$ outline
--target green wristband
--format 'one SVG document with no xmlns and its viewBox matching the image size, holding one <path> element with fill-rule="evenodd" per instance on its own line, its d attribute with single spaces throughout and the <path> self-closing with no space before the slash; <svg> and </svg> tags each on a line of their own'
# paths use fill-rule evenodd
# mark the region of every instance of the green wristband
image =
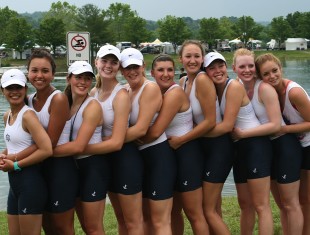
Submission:
<svg viewBox="0 0 310 235">
<path fill-rule="evenodd" d="M 17 161 L 16 160 L 13 164 L 14 168 L 14 171 L 21 171 L 21 168 L 19 166 Z"/>
</svg>

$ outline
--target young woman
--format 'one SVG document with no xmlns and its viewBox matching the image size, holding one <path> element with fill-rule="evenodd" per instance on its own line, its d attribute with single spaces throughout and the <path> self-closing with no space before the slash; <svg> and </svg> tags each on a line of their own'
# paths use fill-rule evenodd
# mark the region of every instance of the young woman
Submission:
<svg viewBox="0 0 310 235">
<path fill-rule="evenodd" d="M 158 138 L 161 134 L 165 132 L 167 136 L 182 136 L 193 129 L 193 125 L 192 110 L 188 98 L 182 88 L 174 82 L 175 70 L 175 65 L 173 60 L 169 55 L 161 54 L 153 59 L 151 74 L 155 79 L 161 90 L 163 98 L 163 103 L 159 114 L 155 122 L 149 129 L 146 135 L 141 139 L 145 144 Z M 174 151 L 177 163 L 177 177 L 175 190 L 178 195 L 176 197 L 181 199 L 183 209 L 190 222 L 194 234 L 207 234 L 208 228 L 204 215 L 202 207 L 202 168 L 203 156 L 197 141 L 193 140 L 184 144 Z M 181 225 L 175 224 L 173 228 Z M 175 200 L 172 205 L 175 207 Z M 172 217 L 172 222 L 176 219 Z"/>
<path fill-rule="evenodd" d="M 163 133 L 160 137 L 149 143 L 138 146 L 143 159 L 144 165 L 143 187 L 144 207 L 144 218 L 147 228 L 146 234 L 160 234 L 171 235 L 171 216 L 172 200 L 176 174 L 176 164 L 174 155 L 172 150 L 169 146 L 165 133 Z M 129 48 L 121 51 L 121 70 L 130 87 L 129 94 L 131 99 L 132 107 L 130 115 L 130 126 L 127 131 L 126 136 L 126 142 L 130 142 L 138 139 L 142 137 L 146 134 L 149 127 L 154 123 L 162 104 L 162 96 L 159 88 L 157 84 L 146 79 L 144 72 L 145 66 L 141 52 L 133 48 Z"/>
<path fill-rule="evenodd" d="M 251 200 L 258 215 L 259 234 L 273 234 L 273 221 L 271 212 L 269 195 L 270 189 L 270 171 L 272 156 L 272 151 L 271 144 L 268 137 L 262 136 L 246 138 L 234 142 L 237 156 L 234 165 L 234 174 L 236 184 L 244 183 L 248 184 Z M 204 65 L 207 75 L 211 78 L 215 85 L 220 106 L 221 113 L 223 117 L 223 121 L 217 124 L 207 135 L 211 137 L 216 137 L 232 131 L 234 127 L 247 130 L 248 129 L 258 127 L 260 124 L 255 115 L 253 108 L 245 90 L 240 82 L 228 78 L 226 60 L 222 55 L 216 52 L 210 52 L 205 56 Z"/>
<path fill-rule="evenodd" d="M 2 152 L 0 160 L 0 169 L 4 171 L 9 171 L 9 179 L 10 189 L 8 197 L 8 202 L 7 211 L 9 234 L 14 235 L 22 234 L 25 235 L 41 235 L 42 216 L 47 198 L 47 188 L 41 172 L 41 168 L 38 163 L 52 155 L 52 145 L 49 137 L 40 123 L 33 110 L 25 104 L 27 92 L 26 77 L 20 70 L 14 69 L 10 69 L 3 74 L 1 80 L 1 87 L 3 94 L 9 103 L 11 109 L 4 114 L 5 131 L 4 129 L 4 139 L 7 148 Z M 20 160 L 16 158 L 17 154 L 32 145 L 34 141 L 36 149 L 28 156 Z M 8 154 L 14 157 L 5 157 Z"/>
<path fill-rule="evenodd" d="M 287 161 L 287 167 L 291 170 L 298 171 L 297 167 L 301 165 L 300 186 L 298 181 L 299 177 L 298 172 L 291 176 L 296 180 L 291 183 L 293 190 L 289 191 L 289 197 L 299 189 L 299 197 L 305 222 L 303 225 L 303 235 L 310 234 L 310 226 L 308 222 L 310 218 L 310 186 L 309 188 L 310 180 L 310 163 L 309 159 L 310 133 L 310 127 L 309 123 L 310 119 L 310 104 L 308 95 L 302 87 L 296 83 L 287 79 L 283 78 L 282 66 L 278 58 L 268 52 L 256 58 L 255 63 L 259 77 L 265 82 L 273 86 L 277 92 L 280 103 L 281 111 L 288 125 L 281 126 L 281 133 L 292 133 L 296 134 L 302 146 L 303 156 L 302 160 L 298 156 L 300 155 L 294 153 L 294 159 Z M 295 223 L 300 226 L 302 223 L 302 217 L 295 212 L 293 216 L 293 221 L 287 221 L 288 224 Z M 287 171 L 281 177 L 288 177 Z M 299 205 L 298 204 L 295 199 L 295 206 Z M 288 207 L 284 203 L 283 208 Z"/>
<path fill-rule="evenodd" d="M 112 184 L 109 190 L 109 197 L 111 201 L 117 218 L 119 235 L 139 235 L 143 234 L 142 192 L 142 180 L 143 168 L 142 159 L 136 146 L 133 142 L 123 144 L 128 126 L 129 115 L 131 106 L 130 99 L 127 90 L 118 81 L 116 77 L 120 67 L 120 59 L 121 55 L 119 49 L 111 45 L 106 45 L 101 47 L 97 54 L 97 57 L 95 62 L 98 73 L 98 79 L 96 85 L 91 91 L 91 95 L 98 99 L 104 111 L 103 116 L 104 121 L 103 126 L 103 137 L 104 141 L 96 144 L 89 145 L 84 151 L 94 154 L 108 154 L 104 157 L 109 157 L 111 162 L 112 176 Z"/>
<path fill-rule="evenodd" d="M 107 158 L 98 155 L 82 154 L 87 145 L 101 142 L 101 135 L 103 120 L 103 116 L 102 109 L 98 101 L 94 98 L 88 95 L 94 76 L 91 65 L 84 61 L 76 61 L 69 66 L 67 80 L 68 84 L 65 91 L 69 99 L 71 121 L 70 142 L 57 146 L 54 150 L 55 157 L 71 156 L 75 156 L 79 177 L 79 199 L 76 208 L 82 228 L 86 234 L 104 234 L 103 223 L 103 215 L 106 195 L 110 178 L 109 175 L 109 166 L 107 162 Z"/>
<path fill-rule="evenodd" d="M 271 189 L 275 199 L 280 209 L 283 234 L 301 234 L 302 230 L 302 213 L 299 202 L 299 183 L 300 161 L 296 160 L 301 158 L 301 148 L 296 137 L 291 134 L 285 134 L 275 135 L 280 131 L 281 125 L 286 125 L 281 117 L 280 107 L 277 94 L 274 88 L 260 79 L 256 78 L 256 72 L 254 60 L 254 53 L 246 49 L 239 49 L 234 53 L 233 66 L 234 71 L 242 82 L 250 99 L 256 115 L 260 121 L 261 125 L 255 128 L 244 130 L 237 128 L 234 129 L 234 137 L 237 139 L 259 136 L 270 135 L 271 142 L 273 146 L 273 150 L 274 154 L 273 159 L 272 176 Z M 241 231 L 247 234 L 252 232 L 255 224 L 255 213 L 254 208 L 248 196 L 249 190 L 246 184 L 238 184 L 238 199 L 241 209 Z"/>
<path fill-rule="evenodd" d="M 35 49 L 28 60 L 28 77 L 30 82 L 36 91 L 28 97 L 29 106 L 34 109 L 41 123 L 47 132 L 52 142 L 53 149 L 58 144 L 62 144 L 69 141 L 69 132 L 70 124 L 68 120 L 70 117 L 68 99 L 65 94 L 55 88 L 52 84 L 55 75 L 56 65 L 52 56 L 48 51 L 40 49 Z M 43 218 L 43 226 L 44 230 L 47 235 L 63 234 L 74 235 L 74 208 L 78 184 L 76 164 L 71 156 L 60 158 L 51 157 L 44 161 L 43 166 L 44 177 L 47 183 L 48 189 L 48 200 L 45 212 Z"/>
<path fill-rule="evenodd" d="M 206 73 L 201 70 L 204 57 L 204 49 L 198 41 L 190 40 L 184 42 L 179 53 L 181 62 L 188 75 L 180 80 L 180 84 L 189 98 L 192 109 L 193 120 L 195 125 L 193 129 L 184 135 L 176 137 L 176 136 L 169 137 L 169 143 L 175 150 L 183 144 L 194 139 L 198 139 L 203 150 L 204 158 L 201 164 L 203 167 L 203 195 L 204 213 L 212 230 L 217 234 L 228 234 L 229 232 L 221 217 L 220 202 L 222 188 L 232 166 L 231 147 L 231 142 L 228 136 L 218 139 L 219 143 L 225 144 L 225 148 L 217 148 L 218 151 L 210 151 L 213 149 L 215 138 L 208 138 L 207 135 L 210 130 L 214 128 L 215 124 L 222 120 L 220 115 L 215 87 L 211 79 L 207 77 Z M 220 154 L 226 158 L 219 158 Z"/>
</svg>

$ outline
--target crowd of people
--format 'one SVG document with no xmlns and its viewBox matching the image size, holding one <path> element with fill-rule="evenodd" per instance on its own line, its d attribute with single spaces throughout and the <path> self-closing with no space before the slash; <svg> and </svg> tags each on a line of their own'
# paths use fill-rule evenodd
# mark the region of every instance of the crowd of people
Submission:
<svg viewBox="0 0 310 235">
<path fill-rule="evenodd" d="M 52 84 L 56 69 L 55 61 L 47 50 L 35 49 L 28 60 L 28 79 L 19 69 L 11 69 L 5 72 L 1 79 L 1 91 L 11 107 L 4 115 L 4 140 L 6 147 L 0 155 L 0 170 L 8 173 L 10 187 L 7 206 L 9 235 L 40 235 L 42 227 L 46 235 L 74 235 L 74 214 L 77 214 L 82 230 L 89 235 L 105 235 L 103 221 L 107 194 L 114 209 L 120 235 L 182 235 L 184 231 L 183 213 L 187 217 L 194 235 L 230 235 L 230 228 L 224 223 L 221 201 L 221 193 L 229 172 L 233 170 L 240 210 L 240 235 L 253 234 L 257 214 L 259 235 L 273 235 L 273 219 L 270 203 L 270 191 L 280 210 L 281 226 L 284 235 L 310 235 L 310 170 L 310 100 L 305 90 L 295 82 L 284 78 L 281 63 L 273 54 L 268 53 L 255 57 L 253 52 L 243 48 L 235 51 L 232 66 L 237 78 L 228 77 L 226 59 L 218 52 L 206 53 L 200 42 L 188 39 L 182 46 L 178 55 L 185 73 L 175 82 L 175 63 L 170 55 L 160 54 L 154 57 L 151 67 L 152 80 L 145 77 L 146 66 L 141 52 L 133 48 L 127 48 L 122 51 L 111 45 L 103 45 L 98 52 L 95 60 L 96 74 L 90 64 L 84 61 L 76 61 L 69 66 L 66 79 L 67 85 L 64 91 L 57 90 Z M 35 89 L 34 94 L 27 94 L 27 79 Z M 124 86 L 117 79 L 119 72 L 127 82 Z"/>
</svg>

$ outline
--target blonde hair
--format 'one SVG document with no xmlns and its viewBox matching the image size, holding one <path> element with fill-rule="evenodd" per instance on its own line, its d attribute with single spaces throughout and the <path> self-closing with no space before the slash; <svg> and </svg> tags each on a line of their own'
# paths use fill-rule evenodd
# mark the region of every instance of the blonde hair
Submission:
<svg viewBox="0 0 310 235">
<path fill-rule="evenodd" d="M 282 69 L 282 65 L 280 61 L 277 57 L 270 53 L 267 53 L 263 54 L 259 56 L 255 59 L 255 64 L 258 76 L 261 77 L 261 73 L 260 69 L 263 64 L 268 61 L 270 61 L 276 63 L 279 67 L 281 71 Z"/>
<path fill-rule="evenodd" d="M 253 57 L 253 60 L 255 56 L 253 51 L 251 51 L 245 48 L 239 48 L 241 49 L 237 49 L 234 53 L 233 58 L 233 65 L 237 64 L 236 63 L 236 61 L 237 57 L 242 56 L 249 56 Z"/>
</svg>

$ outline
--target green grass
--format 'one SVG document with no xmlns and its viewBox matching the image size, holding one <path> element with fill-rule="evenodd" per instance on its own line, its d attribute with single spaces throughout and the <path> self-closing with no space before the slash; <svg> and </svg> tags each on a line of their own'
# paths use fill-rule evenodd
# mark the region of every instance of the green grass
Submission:
<svg viewBox="0 0 310 235">
<path fill-rule="evenodd" d="M 239 220 L 240 210 L 238 206 L 237 199 L 236 197 L 223 197 L 222 205 L 223 217 L 230 230 L 232 235 L 236 235 L 240 234 L 239 224 Z M 105 230 L 107 235 L 117 235 L 117 224 L 111 204 L 107 204 L 105 212 L 104 221 Z M 271 203 L 272 207 L 274 222 L 274 235 L 281 235 L 281 227 L 280 222 L 279 211 L 272 198 Z M 8 230 L 7 225 L 6 216 L 6 212 L 0 212 L 0 234 L 8 234 L 3 232 Z M 84 234 L 81 228 L 77 219 L 75 221 L 75 227 L 76 235 L 80 235 Z M 189 222 L 185 219 L 185 235 L 191 235 L 193 234 L 191 230 Z M 256 223 L 254 234 L 258 234 L 257 225 Z"/>
</svg>

